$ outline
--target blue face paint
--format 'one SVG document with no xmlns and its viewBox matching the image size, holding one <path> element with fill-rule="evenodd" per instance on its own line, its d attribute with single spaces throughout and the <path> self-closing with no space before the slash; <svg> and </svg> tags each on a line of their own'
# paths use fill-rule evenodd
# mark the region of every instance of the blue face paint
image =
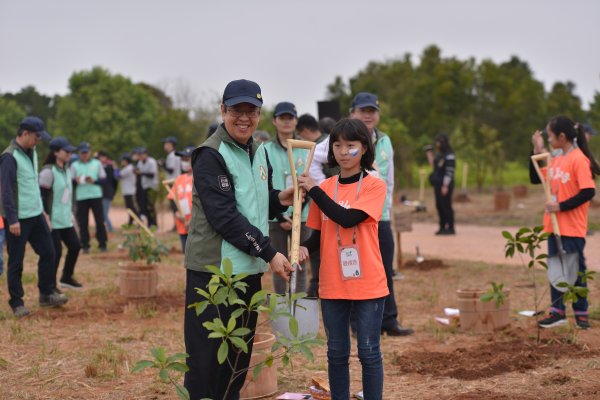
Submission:
<svg viewBox="0 0 600 400">
<path fill-rule="evenodd" d="M 348 152 L 350 156 L 355 157 L 359 154 L 359 149 L 357 148 L 353 148 L 355 149 L 350 149 Z"/>
</svg>

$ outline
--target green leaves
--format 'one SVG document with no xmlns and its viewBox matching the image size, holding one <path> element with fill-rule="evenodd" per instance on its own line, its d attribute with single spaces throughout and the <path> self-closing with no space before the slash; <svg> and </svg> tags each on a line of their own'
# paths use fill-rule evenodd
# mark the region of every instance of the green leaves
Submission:
<svg viewBox="0 0 600 400">
<path fill-rule="evenodd" d="M 505 258 L 513 258 L 517 253 L 521 256 L 528 256 L 531 260 L 526 264 L 528 268 L 532 268 L 537 265 L 548 268 L 543 260 L 547 259 L 547 254 L 536 254 L 537 250 L 541 248 L 542 243 L 547 240 L 549 234 L 545 232 L 542 232 L 544 226 L 537 226 L 532 229 L 525 227 L 519 229 L 514 236 L 509 231 L 503 231 L 502 236 L 506 239 L 505 250 Z"/>
<path fill-rule="evenodd" d="M 218 349 L 217 358 L 219 364 L 223 364 L 227 358 L 229 350 L 229 347 L 226 341 L 223 341 Z"/>
<path fill-rule="evenodd" d="M 491 282 L 492 288 L 482 295 L 480 298 L 481 301 L 484 302 L 494 301 L 497 309 L 503 304 L 504 304 L 506 295 L 503 290 L 504 286 L 504 283 L 496 284 L 495 282 Z"/>
<path fill-rule="evenodd" d="M 161 381 L 165 383 L 170 383 L 175 386 L 177 395 L 180 400 L 189 400 L 189 393 L 182 385 L 175 383 L 169 372 L 183 373 L 189 370 L 188 366 L 184 362 L 187 357 L 190 357 L 185 353 L 177 353 L 168 357 L 164 348 L 162 347 L 150 349 L 154 360 L 142 360 L 138 361 L 132 370 L 132 373 L 137 373 L 148 368 L 153 368 L 158 370 L 158 376 Z"/>
<path fill-rule="evenodd" d="M 145 260 L 147 264 L 157 263 L 161 261 L 161 255 L 168 254 L 168 248 L 157 239 L 149 234 L 145 230 L 133 225 L 123 225 L 123 233 L 125 237 L 124 248 L 128 249 L 129 256 L 132 261 Z"/>
</svg>

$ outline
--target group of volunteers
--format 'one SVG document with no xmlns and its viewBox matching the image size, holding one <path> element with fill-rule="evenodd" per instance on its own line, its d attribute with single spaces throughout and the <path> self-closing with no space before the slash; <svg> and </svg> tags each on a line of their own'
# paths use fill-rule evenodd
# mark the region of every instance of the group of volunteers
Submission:
<svg viewBox="0 0 600 400">
<path fill-rule="evenodd" d="M 91 209 L 96 221 L 96 237 L 100 251 L 106 251 L 107 230 L 113 229 L 107 212 L 119 181 L 126 207 L 138 216 L 144 216 L 149 226 L 156 225 L 155 203 L 159 186 L 159 166 L 165 170 L 171 208 L 185 257 L 186 277 L 184 331 L 188 370 L 183 381 L 192 399 L 207 398 L 238 399 L 246 374 L 233 375 L 231 364 L 239 371 L 249 367 L 257 314 L 241 311 L 238 306 L 210 308 L 198 316 L 191 305 L 205 299 L 195 289 L 206 289 L 212 277 L 207 265 L 221 265 L 224 259 L 231 260 L 234 274 L 245 274 L 246 291 L 237 293 L 247 304 L 262 286 L 261 277 L 270 270 L 275 293 L 285 294 L 293 267 L 288 258 L 294 193 L 288 148 L 292 138 L 316 143 L 313 162 L 307 169 L 308 149 L 292 148 L 292 159 L 303 198 L 301 217 L 301 242 L 296 290 L 319 298 L 327 340 L 328 376 L 333 400 L 350 398 L 349 358 L 351 349 L 351 337 L 355 337 L 361 366 L 364 399 L 382 399 L 384 371 L 380 346 L 380 335 L 401 336 L 413 334 L 413 330 L 400 324 L 394 292 L 393 259 L 395 250 L 391 224 L 394 187 L 394 156 L 391 138 L 378 129 L 381 109 L 376 94 L 361 91 L 353 97 L 348 116 L 336 122 L 329 118 L 318 121 L 309 114 L 299 115 L 294 104 L 288 101 L 278 102 L 273 113 L 274 136 L 270 139 L 257 129 L 264 100 L 259 84 L 243 79 L 232 81 L 224 89 L 220 111 L 223 122 L 211 126 L 206 140 L 197 147 L 189 146 L 176 152 L 176 137 L 164 138 L 165 162 L 158 162 L 142 147 L 121 155 L 119 169 L 104 151 L 93 157 L 88 142 L 76 147 L 63 137 L 51 138 L 39 117 L 26 117 L 19 126 L 17 135 L 0 156 L 0 180 L 2 213 L 7 229 L 9 302 L 17 318 L 30 314 L 23 302 L 22 272 L 26 242 L 39 255 L 38 272 L 39 301 L 41 306 L 61 306 L 69 300 L 56 285 L 63 242 L 68 249 L 59 285 L 64 288 L 82 287 L 72 276 L 80 250 L 89 251 L 88 214 Z M 552 233 L 548 213 L 557 213 L 564 249 L 579 253 L 579 271 L 585 272 L 584 250 L 589 202 L 595 194 L 594 177 L 600 173 L 600 166 L 590 153 L 584 127 L 565 117 L 554 117 L 545 128 L 554 155 L 545 173 L 549 174 L 553 198 L 545 206 L 544 228 Z M 455 155 L 445 134 L 435 138 L 435 149 L 426 147 L 427 157 L 434 169 L 430 179 L 435 191 L 440 225 L 437 235 L 455 235 L 452 195 L 454 184 Z M 220 365 L 217 360 L 222 340 L 212 338 L 203 323 L 218 318 L 226 322 L 232 315 L 249 320 L 248 351 Z M 538 324 L 548 328 L 566 323 L 562 293 L 552 287 L 550 315 Z M 578 327 L 589 328 L 587 299 L 583 298 L 573 304 Z M 50 152 L 39 173 L 36 146 L 42 140 L 49 141 Z M 546 151 L 540 130 L 532 137 L 534 155 Z M 555 255 L 558 249 L 551 235 L 548 254 Z M 303 265 L 310 258 L 311 274 Z M 581 277 L 575 285 L 587 286 Z M 75 227 L 71 213 L 77 215 Z M 540 183 L 532 173 L 532 182 Z"/>
<path fill-rule="evenodd" d="M 11 308 L 18 319 L 31 313 L 24 304 L 22 278 L 26 243 L 30 244 L 39 257 L 38 272 L 39 303 L 41 307 L 53 307 L 65 305 L 69 299 L 60 289 L 80 289 L 83 285 L 73 275 L 81 249 L 85 254 L 90 252 L 90 240 L 88 221 L 90 210 L 94 216 L 99 252 L 107 251 L 108 231 L 114 230 L 108 214 L 119 180 L 126 206 L 138 216 L 145 216 L 149 226 L 156 225 L 154 205 L 158 188 L 159 177 L 158 162 L 150 156 L 145 148 L 137 148 L 121 157 L 121 169 L 117 167 L 106 152 L 100 151 L 93 157 L 90 144 L 84 141 L 76 148 L 64 137 L 51 137 L 40 118 L 31 115 L 23 119 L 19 125 L 16 136 L 0 156 L 0 183 L 2 216 L 0 230 L 0 245 L 6 240 L 8 253 L 7 268 L 7 279 Z M 187 147 L 181 152 L 175 152 L 176 138 L 170 137 L 164 140 L 167 157 L 163 166 L 173 185 L 169 194 L 176 219 L 177 229 L 183 241 L 186 233 L 185 225 L 191 217 L 191 153 L 194 147 Z M 49 153 L 39 170 L 36 146 L 41 140 L 48 141 Z M 67 250 L 61 276 L 57 283 L 63 243 Z"/>
</svg>

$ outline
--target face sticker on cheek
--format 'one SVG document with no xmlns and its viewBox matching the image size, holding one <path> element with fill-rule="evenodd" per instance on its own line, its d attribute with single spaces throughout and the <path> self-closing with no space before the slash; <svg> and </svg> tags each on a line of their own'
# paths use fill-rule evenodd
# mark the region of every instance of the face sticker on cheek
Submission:
<svg viewBox="0 0 600 400">
<path fill-rule="evenodd" d="M 359 149 L 357 148 L 352 148 L 354 149 L 350 149 L 348 152 L 350 156 L 355 157 L 359 154 Z"/>
</svg>

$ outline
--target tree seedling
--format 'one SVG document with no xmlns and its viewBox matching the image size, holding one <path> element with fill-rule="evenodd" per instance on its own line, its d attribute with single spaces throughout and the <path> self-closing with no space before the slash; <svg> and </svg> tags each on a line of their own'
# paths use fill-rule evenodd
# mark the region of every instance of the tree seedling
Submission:
<svg viewBox="0 0 600 400">
<path fill-rule="evenodd" d="M 497 309 L 499 309 L 501 305 L 505 303 L 505 294 L 503 290 L 504 286 L 504 283 L 496 284 L 496 282 L 491 282 L 492 288 L 490 289 L 480 297 L 480 301 L 487 302 L 494 301 Z"/>
</svg>

